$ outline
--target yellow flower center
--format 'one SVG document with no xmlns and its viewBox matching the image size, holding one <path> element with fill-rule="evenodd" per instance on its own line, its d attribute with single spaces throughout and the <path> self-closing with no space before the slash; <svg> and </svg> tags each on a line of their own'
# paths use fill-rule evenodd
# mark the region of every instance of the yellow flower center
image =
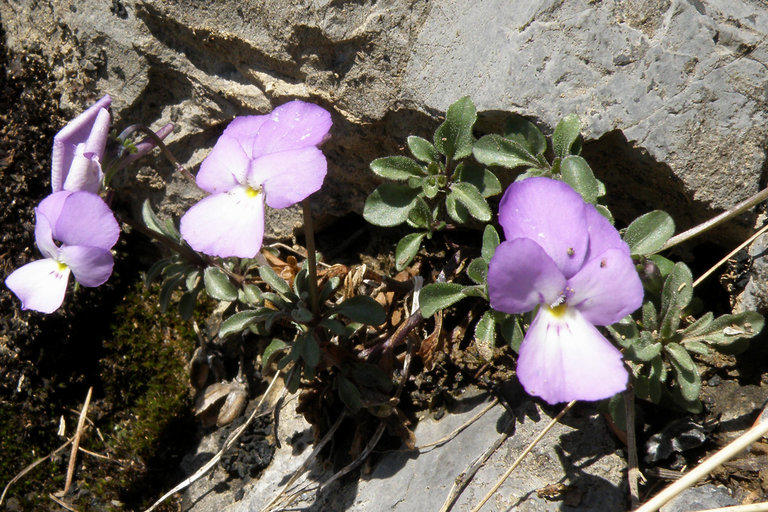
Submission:
<svg viewBox="0 0 768 512">
<path fill-rule="evenodd" d="M 261 189 L 255 189 L 249 186 L 247 186 L 245 190 L 245 193 L 247 197 L 253 198 L 258 196 L 261 191 Z"/>
<path fill-rule="evenodd" d="M 567 303 L 563 303 L 555 306 L 549 306 L 548 309 L 551 314 L 555 317 L 558 318 L 563 316 L 567 310 Z"/>
<path fill-rule="evenodd" d="M 61 262 L 57 262 L 57 267 L 59 272 L 63 272 L 64 271 L 68 268 L 66 264 Z"/>
</svg>

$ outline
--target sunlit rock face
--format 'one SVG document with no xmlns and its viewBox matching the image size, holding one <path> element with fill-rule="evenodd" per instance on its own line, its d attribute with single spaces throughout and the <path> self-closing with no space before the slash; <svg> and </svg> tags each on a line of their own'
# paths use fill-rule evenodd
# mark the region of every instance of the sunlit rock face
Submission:
<svg viewBox="0 0 768 512">
<path fill-rule="evenodd" d="M 510 6 L 507 0 L 481 2 L 392 0 L 381 2 L 249 0 L 207 2 L 101 0 L 34 2 L 12 0 L 0 3 L 0 17 L 11 50 L 38 48 L 51 58 L 64 107 L 76 111 L 104 93 L 112 94 L 115 123 L 178 124 L 170 145 L 184 163 L 194 171 L 230 119 L 239 114 L 261 114 L 293 98 L 311 100 L 334 112 L 334 137 L 324 148 L 329 157 L 329 178 L 315 203 L 319 217 L 360 210 L 365 197 L 376 183 L 366 164 L 376 157 L 399 152 L 406 134 L 429 135 L 447 106 L 463 95 L 471 95 L 481 114 L 479 129 L 495 130 L 502 111 L 514 111 L 535 120 L 546 132 L 565 114 L 573 111 L 581 117 L 587 139 L 584 154 L 607 185 L 616 216 L 627 219 L 651 208 L 667 208 L 683 227 L 734 204 L 757 190 L 765 163 L 766 115 L 765 69 L 768 62 L 768 8 L 756 2 L 645 0 L 635 2 L 543 1 Z M 165 198 L 165 212 L 178 214 L 200 194 L 160 162 L 155 171 L 143 170 L 133 188 L 136 197 Z M 271 223 L 274 236 L 291 231 L 300 215 L 289 209 Z M 723 242 L 738 238 L 749 220 L 717 234 Z"/>
</svg>

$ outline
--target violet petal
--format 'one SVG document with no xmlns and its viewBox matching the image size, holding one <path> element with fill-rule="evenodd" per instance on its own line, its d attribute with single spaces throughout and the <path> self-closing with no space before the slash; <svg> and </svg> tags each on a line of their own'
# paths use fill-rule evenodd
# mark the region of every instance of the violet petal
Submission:
<svg viewBox="0 0 768 512">
<path fill-rule="evenodd" d="M 74 246 L 66 246 L 61 248 L 60 254 L 62 262 L 66 264 L 71 270 L 76 280 L 85 287 L 94 287 L 99 286 L 108 280 L 112 272 L 114 263 L 112 255 L 109 250 L 98 247 Z"/>
<path fill-rule="evenodd" d="M 565 183 L 551 179 L 534 177 L 510 184 L 499 204 L 499 222 L 503 229 L 507 240 L 518 238 L 530 238 L 543 248 L 567 278 L 576 273 L 584 261 L 588 248 L 589 238 L 585 222 L 585 204 L 581 196 Z"/>
<path fill-rule="evenodd" d="M 68 268 L 61 268 L 58 262 L 52 259 L 42 259 L 27 264 L 14 271 L 5 280 L 6 286 L 22 301 L 22 309 L 29 309 L 48 314 L 53 312 L 61 306 L 65 295 L 70 272 Z"/>
<path fill-rule="evenodd" d="M 253 191 L 248 191 L 244 186 L 238 186 L 227 192 L 206 197 L 189 209 L 181 219 L 180 229 L 182 236 L 193 249 L 210 255 L 224 257 L 234 256 L 252 258 L 260 251 L 264 230 L 264 211 L 263 194 L 252 196 Z"/>
<path fill-rule="evenodd" d="M 41 253 L 48 258 L 58 260 L 59 250 L 53 239 L 52 227 L 48 217 L 42 213 L 39 207 L 36 210 L 35 236 L 36 244 Z"/>
<path fill-rule="evenodd" d="M 546 252 L 532 240 L 525 238 L 519 238 L 514 240 L 504 242 L 499 245 L 490 261 L 487 279 L 490 304 L 493 309 L 507 313 L 523 313 L 531 310 L 538 304 L 552 304 L 565 289 L 566 279 Z"/>
<path fill-rule="evenodd" d="M 579 310 L 588 321 L 596 325 L 609 325 L 620 320 L 640 307 L 643 299 L 643 288 L 631 257 L 621 249 L 609 249 L 586 263 L 578 273 L 569 279 L 567 287 L 573 291 L 568 300 L 569 305 Z"/>
<path fill-rule="evenodd" d="M 196 183 L 202 190 L 212 193 L 218 193 L 225 192 L 241 184 L 245 184 L 245 180 L 250 160 L 243 147 L 241 141 L 225 133 L 219 138 L 211 152 L 202 162 L 196 177 Z"/>
<path fill-rule="evenodd" d="M 262 184 L 266 195 L 266 203 L 273 208 L 285 208 L 302 200 L 321 188 L 327 169 L 326 157 L 315 146 L 300 149 L 283 151 L 262 156 L 253 160 L 247 178 L 248 183 L 255 189 Z"/>
<path fill-rule="evenodd" d="M 276 108 L 268 115 L 269 119 L 260 126 L 257 137 L 253 140 L 251 156 L 255 158 L 266 154 L 318 145 L 323 141 L 332 124 L 330 113 L 321 107 L 316 105 L 298 100 L 294 100 Z"/>
<path fill-rule="evenodd" d="M 608 398 L 626 389 L 628 374 L 623 364 L 621 352 L 608 342 L 576 309 L 568 307 L 560 314 L 554 314 L 546 307 L 542 307 L 528 330 L 520 348 L 517 366 L 518 379 L 529 394 L 539 396 L 551 404 L 581 400 L 593 401 Z"/>
<path fill-rule="evenodd" d="M 72 120 L 54 136 L 52 155 L 52 188 L 55 193 L 62 190 L 74 158 L 77 145 L 87 141 L 100 115 L 102 119 L 99 123 L 104 123 L 102 111 L 109 115 L 107 110 L 111 103 L 110 95 L 106 95 Z M 97 128 L 97 135 L 104 138 L 106 144 L 106 133 L 101 124 Z M 101 147 L 95 140 L 90 142 L 89 147 Z M 99 156 L 103 156 L 103 148 Z"/>
<path fill-rule="evenodd" d="M 136 152 L 125 156 L 125 160 L 126 164 L 136 160 L 148 153 L 157 146 L 155 142 L 147 136 L 139 142 L 135 144 Z M 175 127 L 173 123 L 168 123 L 156 131 L 155 134 L 161 140 L 165 139 L 169 134 L 173 132 L 174 127 Z"/>
<path fill-rule="evenodd" d="M 73 193 L 65 199 L 63 206 L 58 217 L 53 224 L 53 238 L 69 246 L 79 245 L 111 249 L 119 239 L 120 228 L 110 209 L 100 197 L 89 192 L 79 191 Z"/>
<path fill-rule="evenodd" d="M 597 210 L 593 205 L 585 204 L 585 216 L 587 229 L 589 233 L 590 242 L 585 262 L 601 254 L 609 249 L 620 249 L 628 255 L 631 253 L 629 247 L 623 240 L 614 226 L 602 215 Z"/>
</svg>

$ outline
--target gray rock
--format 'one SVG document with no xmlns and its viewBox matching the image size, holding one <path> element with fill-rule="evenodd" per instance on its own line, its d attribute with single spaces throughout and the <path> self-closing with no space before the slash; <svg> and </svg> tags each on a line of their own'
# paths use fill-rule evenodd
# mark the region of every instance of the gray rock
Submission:
<svg viewBox="0 0 768 512">
<path fill-rule="evenodd" d="M 514 422 L 514 432 L 485 463 L 452 509 L 457 512 L 468 512 L 483 498 L 509 466 L 552 418 L 530 401 L 514 410 L 515 420 L 500 406 L 496 406 L 446 444 L 418 452 L 396 451 L 377 456 L 370 474 L 325 489 L 316 501 L 312 491 L 291 506 L 295 509 L 312 511 L 345 510 L 352 512 L 438 510 L 449 494 L 454 481 L 478 457 Z M 599 416 L 572 412 L 539 443 L 487 504 L 482 511 L 513 510 L 536 512 L 548 510 L 591 511 L 622 510 L 626 509 L 626 493 L 623 478 L 625 463 L 617 453 L 616 444 Z M 291 471 L 300 465 L 311 451 L 310 445 L 301 450 L 284 441 L 283 447 L 276 452 L 273 463 L 257 481 L 246 483 L 240 500 L 235 501 L 232 493 L 211 493 L 218 479 L 203 479 L 194 485 L 188 497 L 192 512 L 240 512 L 260 510 L 279 492 Z M 462 401 L 455 412 L 444 416 L 440 420 L 424 419 L 416 426 L 415 433 L 417 447 L 446 437 L 477 414 L 485 405 L 487 397 L 476 394 Z M 280 424 L 282 440 L 307 432 L 308 425 L 288 409 L 282 415 Z M 315 462 L 310 465 L 309 477 L 300 479 L 295 488 L 315 487 L 332 475 L 327 468 Z M 568 485 L 569 505 L 564 505 L 563 499 L 550 501 L 536 494 L 550 484 Z"/>
<path fill-rule="evenodd" d="M 153 0 L 100 0 L 33 2 L 14 0 L 0 3 L 0 16 L 11 50 L 38 49 L 48 56 L 55 70 L 63 105 L 74 113 L 94 96 L 107 92 L 115 96 L 114 109 L 123 124 L 140 121 L 157 126 L 171 120 L 179 125 L 171 146 L 185 164 L 194 170 L 226 124 L 234 115 L 260 113 L 295 96 L 315 101 L 334 110 L 334 140 L 325 148 L 332 162 L 326 188 L 317 195 L 317 215 L 322 218 L 360 209 L 365 196 L 376 183 L 366 166 L 372 158 L 400 151 L 404 137 L 413 131 L 425 136 L 436 126 L 436 116 L 457 98 L 467 94 L 475 98 L 487 128 L 498 119 L 500 111 L 513 111 L 528 116 L 550 131 L 561 116 L 572 111 L 581 116 L 588 139 L 584 154 L 608 186 L 615 213 L 625 220 L 654 207 L 668 209 L 684 228 L 756 192 L 764 168 L 767 133 L 765 71 L 768 60 L 768 7 L 758 2 L 722 0 L 546 1 L 523 3 L 512 8 L 506 0 L 479 2 L 397 0 L 369 3 L 283 0 L 194 3 Z M 136 197 L 151 195 L 176 215 L 199 194 L 175 176 L 168 186 L 144 169 Z M 290 231 L 301 218 L 294 209 L 270 224 L 273 236 Z M 747 224 L 732 223 L 715 235 L 723 243 L 733 242 L 742 235 Z M 167 179 L 171 166 L 160 161 L 153 166 Z"/>
<path fill-rule="evenodd" d="M 675 498 L 662 507 L 659 512 L 690 512 L 706 510 L 725 507 L 740 504 L 728 494 L 728 490 L 722 486 L 717 486 L 710 484 L 705 484 L 698 487 L 688 488 Z"/>
</svg>

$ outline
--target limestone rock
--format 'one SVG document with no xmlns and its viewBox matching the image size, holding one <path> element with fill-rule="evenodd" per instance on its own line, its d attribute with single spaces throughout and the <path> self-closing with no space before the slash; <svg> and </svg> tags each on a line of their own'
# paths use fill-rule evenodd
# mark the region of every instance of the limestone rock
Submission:
<svg viewBox="0 0 768 512">
<path fill-rule="evenodd" d="M 63 106 L 74 112 L 100 93 L 112 93 L 118 122 L 178 123 L 171 147 L 192 170 L 201 161 L 226 123 L 235 115 L 260 113 L 295 96 L 317 102 L 334 111 L 334 140 L 325 147 L 331 164 L 327 185 L 314 202 L 321 217 L 360 209 L 365 196 L 376 183 L 366 165 L 376 157 L 400 151 L 406 134 L 429 134 L 450 102 L 471 94 L 489 128 L 504 110 L 526 115 L 550 131 L 561 116 L 573 111 L 582 118 L 588 141 L 584 154 L 607 184 L 614 211 L 624 222 L 654 207 L 670 210 L 680 227 L 689 226 L 757 191 L 766 161 L 766 104 L 765 73 L 768 62 L 768 7 L 758 2 L 721 0 L 543 1 L 510 5 L 507 0 L 476 2 L 400 0 L 366 3 L 353 2 L 260 0 L 219 1 L 103 0 L 33 2 L 10 0 L 0 3 L 0 16 L 11 50 L 40 49 L 54 65 Z M 167 187 L 145 169 L 135 196 L 165 197 L 166 211 L 177 214 L 198 194 L 176 176 Z M 724 242 L 733 242 L 749 223 L 732 223 L 716 235 Z M 277 223 L 282 234 L 300 218 L 290 213 Z M 159 161 L 154 166 L 167 179 L 170 165 Z"/>
</svg>

